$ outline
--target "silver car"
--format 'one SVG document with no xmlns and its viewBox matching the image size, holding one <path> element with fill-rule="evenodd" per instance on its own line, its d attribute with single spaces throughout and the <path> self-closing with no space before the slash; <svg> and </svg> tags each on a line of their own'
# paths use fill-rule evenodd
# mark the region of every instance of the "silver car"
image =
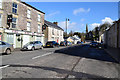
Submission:
<svg viewBox="0 0 120 80">
<path fill-rule="evenodd" d="M 14 50 L 13 45 L 10 44 L 2 41 L 0 41 L 0 53 L 12 54 L 10 53 Z"/>
<path fill-rule="evenodd" d="M 39 41 L 32 41 L 34 42 L 30 42 L 23 46 L 24 47 L 20 50 L 32 50 L 32 51 L 36 49 L 43 49 L 43 44 Z"/>
</svg>

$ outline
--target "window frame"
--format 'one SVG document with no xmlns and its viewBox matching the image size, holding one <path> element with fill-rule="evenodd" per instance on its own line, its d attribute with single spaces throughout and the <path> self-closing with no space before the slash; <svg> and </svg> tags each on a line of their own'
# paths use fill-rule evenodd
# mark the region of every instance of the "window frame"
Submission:
<svg viewBox="0 0 120 80">
<path fill-rule="evenodd" d="M 16 18 L 12 18 L 12 26 L 11 27 L 14 28 L 16 28 L 17 24 L 17 18 Z M 16 26 L 14 27 L 13 26 L 14 24 Z M 16 20 L 14 21 L 13 19 L 14 19 Z"/>
<path fill-rule="evenodd" d="M 30 31 L 31 29 L 31 22 L 28 22 L 27 21 L 27 31 Z M 29 23 L 29 27 L 28 24 L 28 23 Z"/>
<path fill-rule="evenodd" d="M 14 2 L 12 4 L 12 13 L 17 14 L 18 12 L 18 4 Z M 15 12 L 15 10 L 16 10 L 16 11 Z"/>
<path fill-rule="evenodd" d="M 38 22 L 42 21 L 41 20 L 41 16 L 42 15 L 38 14 Z"/>
<path fill-rule="evenodd" d="M 31 17 L 31 10 L 29 9 L 27 9 L 27 18 L 30 19 Z"/>
<path fill-rule="evenodd" d="M 42 32 L 41 31 L 41 27 L 39 23 L 38 25 L 38 33 Z"/>
<path fill-rule="evenodd" d="M 0 14 L 0 27 L 2 27 L 2 14 Z"/>
<path fill-rule="evenodd" d="M 4 1 L 0 0 L 0 9 L 2 9 L 2 2 Z"/>
</svg>

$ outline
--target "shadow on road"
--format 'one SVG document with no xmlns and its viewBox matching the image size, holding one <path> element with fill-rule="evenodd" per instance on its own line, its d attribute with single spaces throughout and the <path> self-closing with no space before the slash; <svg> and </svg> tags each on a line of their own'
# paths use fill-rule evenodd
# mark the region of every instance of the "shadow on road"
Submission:
<svg viewBox="0 0 120 80">
<path fill-rule="evenodd" d="M 39 66 L 25 65 L 11 65 L 8 67 L 21 67 L 25 68 L 23 67 L 27 68 L 26 67 L 30 68 L 41 69 L 49 71 L 52 71 L 63 75 L 67 76 L 70 75 L 75 77 L 76 78 L 84 78 L 82 77 L 87 78 L 105 78 L 100 76 L 99 76 L 85 73 L 81 72 L 70 71 L 68 70 L 56 68 L 50 67 Z M 106 79 L 109 80 L 111 79 Z M 66 78 L 68 77 L 64 77 Z"/>
<path fill-rule="evenodd" d="M 73 56 L 77 56 L 87 58 L 99 60 L 104 61 L 116 63 L 119 63 L 116 61 L 106 52 L 105 51 L 104 49 L 92 48 L 88 45 L 79 45 L 77 46 L 71 47 L 57 50 L 56 49 L 55 53 L 59 53 Z"/>
</svg>

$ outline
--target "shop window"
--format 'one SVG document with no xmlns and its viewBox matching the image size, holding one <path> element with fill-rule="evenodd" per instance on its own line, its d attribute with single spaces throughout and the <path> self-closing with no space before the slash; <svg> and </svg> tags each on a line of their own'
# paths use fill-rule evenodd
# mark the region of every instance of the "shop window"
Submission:
<svg viewBox="0 0 120 80">
<path fill-rule="evenodd" d="M 18 14 L 17 13 L 17 4 L 15 3 L 13 3 L 12 9 L 12 13 Z"/>
<path fill-rule="evenodd" d="M 13 18 L 12 21 L 12 28 L 16 28 L 17 20 L 17 18 Z"/>
</svg>

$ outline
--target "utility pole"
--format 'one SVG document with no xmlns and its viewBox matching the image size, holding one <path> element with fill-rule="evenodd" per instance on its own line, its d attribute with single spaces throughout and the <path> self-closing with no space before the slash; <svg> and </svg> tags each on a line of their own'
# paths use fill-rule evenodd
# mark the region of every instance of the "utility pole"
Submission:
<svg viewBox="0 0 120 80">
<path fill-rule="evenodd" d="M 67 27 L 68 25 L 67 22 L 70 20 L 66 18 L 66 36 L 67 38 Z"/>
</svg>

